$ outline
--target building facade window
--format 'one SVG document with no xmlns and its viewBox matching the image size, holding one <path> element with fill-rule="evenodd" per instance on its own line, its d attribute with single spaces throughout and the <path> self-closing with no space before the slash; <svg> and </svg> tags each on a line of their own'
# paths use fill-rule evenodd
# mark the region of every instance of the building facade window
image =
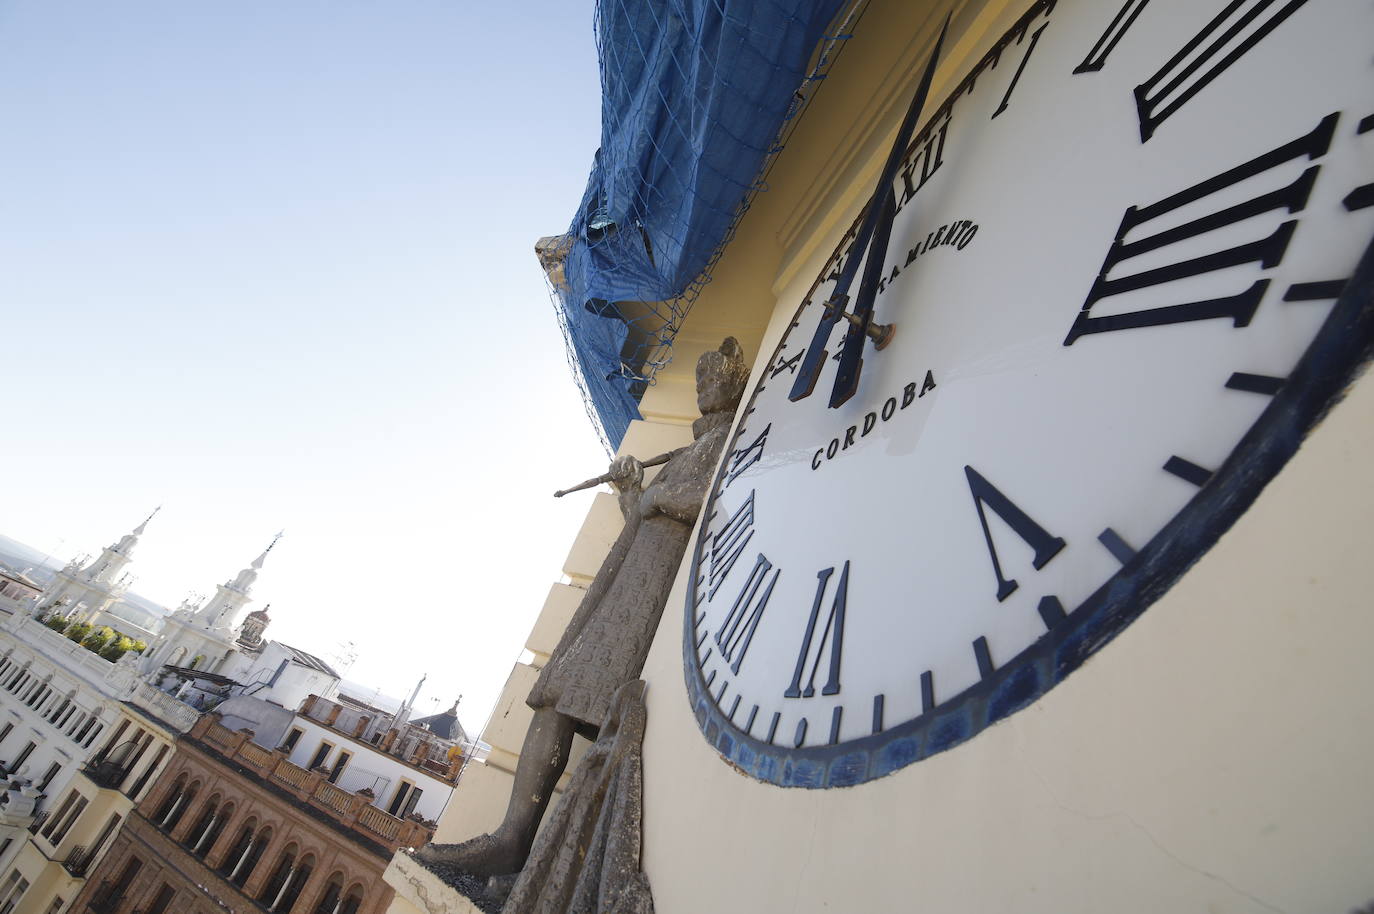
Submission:
<svg viewBox="0 0 1374 914">
<path fill-rule="evenodd" d="M 157 770 L 168 750 L 167 745 L 161 745 L 153 759 L 143 771 L 126 793 L 129 798 L 137 801 L 141 792 Z"/>
<path fill-rule="evenodd" d="M 329 783 L 336 783 L 351 758 L 350 753 L 340 750 L 337 758 L 330 771 L 328 778 Z"/>
<path fill-rule="evenodd" d="M 28 888 L 29 883 L 16 868 L 0 888 L 0 914 L 11 914 Z"/>
<path fill-rule="evenodd" d="M 414 787 L 414 784 L 408 780 L 402 779 L 396 790 L 392 800 L 387 810 L 390 815 L 397 816 L 401 815 L 401 810 L 406 802 L 409 794 Z"/>
<path fill-rule="evenodd" d="M 172 901 L 176 894 L 174 889 L 170 885 L 163 883 L 154 899 L 145 910 L 145 914 L 164 914 L 168 911 Z"/>
<path fill-rule="evenodd" d="M 69 791 L 54 815 L 50 816 L 38 834 L 45 838 L 49 838 L 56 827 L 80 796 L 79 792 L 74 789 Z"/>
<path fill-rule="evenodd" d="M 49 839 L 55 849 L 61 844 L 84 810 L 88 802 L 84 796 L 78 796 L 77 800 L 71 809 L 66 818 L 59 822 Z"/>
<path fill-rule="evenodd" d="M 230 876 L 229 881 L 241 888 L 245 885 L 249 878 L 255 870 L 265 850 L 271 840 L 273 833 L 271 827 L 264 827 L 252 838 L 246 851 Z"/>
<path fill-rule="evenodd" d="M 10 774 L 18 771 L 36 747 L 35 743 L 30 741 L 20 753 L 18 756 L 8 767 Z"/>
<path fill-rule="evenodd" d="M 310 770 L 322 766 L 333 748 L 332 744 L 326 741 L 322 741 L 311 761 L 306 767 Z"/>
<path fill-rule="evenodd" d="M 280 748 L 290 752 L 295 746 L 300 738 L 303 734 L 303 730 L 299 728 L 292 728 L 287 735 Z"/>
<path fill-rule="evenodd" d="M 105 844 L 112 836 L 118 828 L 122 818 L 120 814 L 116 813 L 111 815 L 97 837 L 94 843 L 90 845 L 89 858 L 93 862 L 103 849 Z"/>
<path fill-rule="evenodd" d="M 112 882 L 104 882 L 92 897 L 89 907 L 97 910 L 112 911 L 117 909 L 142 868 L 142 861 L 136 857 L 129 857 L 117 878 Z"/>
<path fill-rule="evenodd" d="M 288 879 L 292 876 L 295 865 L 296 851 L 295 845 L 289 845 L 281 854 L 275 867 L 258 895 L 258 901 L 269 910 L 274 910 L 275 903 L 287 885 Z"/>
<path fill-rule="evenodd" d="M 49 785 L 61 770 L 61 763 L 55 762 L 50 765 L 47 771 L 37 785 L 37 789 L 41 792 L 45 791 Z"/>
</svg>

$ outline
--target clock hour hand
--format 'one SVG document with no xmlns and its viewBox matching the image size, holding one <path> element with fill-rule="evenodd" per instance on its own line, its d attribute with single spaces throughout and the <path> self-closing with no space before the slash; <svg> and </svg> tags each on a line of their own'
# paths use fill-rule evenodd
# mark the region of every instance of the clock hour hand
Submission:
<svg viewBox="0 0 1374 914">
<path fill-rule="evenodd" d="M 919 120 L 929 91 L 949 22 L 947 16 L 911 104 L 903 120 L 869 205 L 864 227 L 873 224 L 864 240 L 868 255 L 854 310 L 856 321 L 850 326 L 842 346 L 837 376 L 828 405 L 833 409 L 846 402 L 856 392 L 862 365 L 863 341 L 868 334 L 878 284 L 882 275 L 891 226 L 896 208 L 892 185 L 911 136 Z M 856 262 L 862 250 L 857 242 L 849 260 Z"/>
</svg>

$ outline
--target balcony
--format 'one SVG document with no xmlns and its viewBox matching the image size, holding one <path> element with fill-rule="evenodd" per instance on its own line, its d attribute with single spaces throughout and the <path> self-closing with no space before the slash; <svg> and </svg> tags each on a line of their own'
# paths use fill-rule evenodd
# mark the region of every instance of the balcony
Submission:
<svg viewBox="0 0 1374 914">
<path fill-rule="evenodd" d="M 62 865 L 72 877 L 80 877 L 85 876 L 93 861 L 96 849 L 85 846 L 76 846 L 68 854 Z"/>
<path fill-rule="evenodd" d="M 99 787 L 110 789 L 118 789 L 131 770 L 115 761 L 106 760 L 97 764 L 89 765 L 82 769 L 84 775 Z"/>
<path fill-rule="evenodd" d="M 251 741 L 252 730 L 232 731 L 220 724 L 218 713 L 210 712 L 202 717 L 191 732 L 191 736 L 200 741 L 203 747 L 245 768 L 276 788 L 321 811 L 343 828 L 384 846 L 393 851 L 401 847 L 417 847 L 429 842 L 433 830 L 419 822 L 398 818 L 370 805 L 373 798 L 369 791 L 351 793 L 330 783 L 323 772 L 306 770 L 288 761 L 284 750 L 269 750 Z"/>
<path fill-rule="evenodd" d="M 371 745 L 375 749 L 417 769 L 432 777 L 454 784 L 460 772 L 468 746 L 444 739 L 424 727 L 404 724 L 396 728 L 388 727 L 392 716 L 375 710 L 370 711 L 311 695 L 303 703 L 298 713 L 341 734 Z"/>
</svg>

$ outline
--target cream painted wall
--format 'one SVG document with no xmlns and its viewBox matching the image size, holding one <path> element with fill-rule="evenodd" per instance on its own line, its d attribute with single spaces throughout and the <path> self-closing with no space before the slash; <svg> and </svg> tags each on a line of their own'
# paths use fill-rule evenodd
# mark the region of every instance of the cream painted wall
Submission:
<svg viewBox="0 0 1374 914">
<path fill-rule="evenodd" d="M 661 914 L 705 910 L 779 912 L 931 910 L 957 912 L 1348 911 L 1374 899 L 1374 700 L 1374 674 L 1365 656 L 1374 628 L 1362 559 L 1374 549 L 1368 521 L 1374 514 L 1374 381 L 1365 380 L 1322 425 L 1254 507 L 1166 596 L 1069 679 L 1029 708 L 946 753 L 859 787 L 814 792 L 761 785 L 724 764 L 703 738 L 689 710 L 683 682 L 681 633 L 686 574 L 680 576 L 646 667 L 650 721 L 645 748 L 645 866 Z M 842 62 L 851 68 L 826 84 L 770 178 L 773 191 L 756 201 L 708 289 L 695 332 L 750 332 L 767 323 L 750 350 L 757 371 L 870 184 L 896 115 L 880 84 L 895 77 L 906 87 L 928 37 L 932 5 L 874 3 L 867 14 L 894 23 Z M 954 45 L 931 93 L 935 99 L 1012 19 L 1020 4 L 963 4 L 951 32 Z M 682 390 L 661 384 L 645 397 L 645 415 L 674 415 Z M 866 134 L 870 140 L 838 153 L 817 132 Z M 740 312 L 737 327 L 721 315 L 728 303 Z"/>
<path fill-rule="evenodd" d="M 1374 701 L 1368 647 L 1374 638 L 1365 560 L 1374 547 L 1368 524 L 1374 511 L 1374 383 L 1366 378 L 1314 434 L 1256 504 L 1174 589 L 1069 679 L 1029 708 L 952 750 L 864 786 L 828 791 L 790 790 L 760 785 L 723 764 L 701 736 L 687 705 L 681 668 L 681 619 L 667 612 L 649 660 L 649 727 L 645 749 L 645 862 L 659 912 L 865 910 L 1132 912 L 1348 911 L 1374 898 Z M 686 582 L 680 579 L 673 600 L 682 606 Z"/>
</svg>

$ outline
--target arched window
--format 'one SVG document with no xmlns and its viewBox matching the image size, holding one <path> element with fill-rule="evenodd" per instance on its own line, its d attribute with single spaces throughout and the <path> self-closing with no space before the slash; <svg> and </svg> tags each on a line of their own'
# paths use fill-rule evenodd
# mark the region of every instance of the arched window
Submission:
<svg viewBox="0 0 1374 914">
<path fill-rule="evenodd" d="M 187 778 L 186 774 L 182 772 L 176 779 L 153 818 L 154 822 L 161 826 L 166 822 L 172 811 L 184 794 Z"/>
<path fill-rule="evenodd" d="M 259 893 L 258 901 L 265 907 L 273 911 L 276 900 L 281 894 L 294 867 L 297 853 L 297 845 L 291 844 L 286 847 L 278 858 L 275 868 Z"/>
<path fill-rule="evenodd" d="M 336 909 L 340 906 L 343 896 L 343 887 L 344 873 L 335 871 L 328 879 L 325 888 L 311 914 L 335 914 Z"/>
<path fill-rule="evenodd" d="M 364 893 L 363 886 L 359 883 L 350 887 L 345 895 L 344 899 L 338 909 L 339 914 L 356 914 L 362 904 Z"/>
<path fill-rule="evenodd" d="M 167 817 L 162 823 L 162 829 L 167 832 L 172 832 L 184 816 L 186 811 L 194 802 L 200 787 L 200 782 L 193 782 L 185 791 L 178 803 L 174 805 Z"/>
<path fill-rule="evenodd" d="M 263 827 L 253 839 L 252 845 L 237 875 L 230 880 L 242 889 L 255 869 L 272 839 L 273 833 L 271 827 Z"/>
<path fill-rule="evenodd" d="M 224 876 L 229 877 L 237 875 L 236 870 L 244 861 L 254 837 L 254 832 L 256 828 L 256 820 L 250 818 L 239 830 L 233 843 L 221 862 L 219 872 Z"/>
<path fill-rule="evenodd" d="M 303 856 L 293 869 L 273 909 L 278 914 L 287 914 L 292 911 L 304 887 L 310 878 L 315 867 L 316 861 L 313 855 L 308 854 Z"/>
<path fill-rule="evenodd" d="M 203 859 L 207 857 L 215 846 L 227 823 L 231 820 L 235 810 L 234 803 L 225 803 L 220 806 L 205 832 L 193 847 L 195 854 Z"/>
<path fill-rule="evenodd" d="M 202 805 L 199 818 L 194 826 L 185 836 L 183 840 L 187 847 L 197 848 L 201 838 L 205 836 L 214 821 L 218 808 L 220 798 L 217 793 Z"/>
</svg>

